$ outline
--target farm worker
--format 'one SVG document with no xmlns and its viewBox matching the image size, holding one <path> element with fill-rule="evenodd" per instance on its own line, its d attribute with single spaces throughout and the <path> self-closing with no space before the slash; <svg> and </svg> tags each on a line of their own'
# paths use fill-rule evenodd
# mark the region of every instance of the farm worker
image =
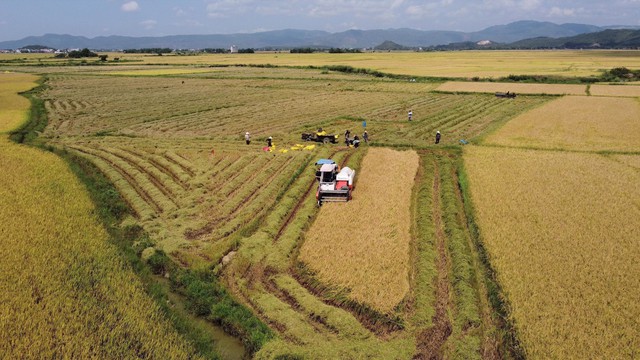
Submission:
<svg viewBox="0 0 640 360">
<path fill-rule="evenodd" d="M 365 130 L 363 134 L 363 139 L 365 143 L 368 143 L 368 132 Z"/>
<path fill-rule="evenodd" d="M 410 109 L 408 113 L 408 120 L 411 121 L 412 119 L 412 117 L 413 113 L 411 109 Z"/>
<path fill-rule="evenodd" d="M 251 144 L 250 143 L 250 136 L 249 132 L 246 132 L 245 135 L 245 140 L 247 145 Z"/>
<path fill-rule="evenodd" d="M 356 149 L 359 145 L 360 141 L 358 135 L 355 135 L 353 139 L 353 144 Z"/>
<path fill-rule="evenodd" d="M 270 149 L 272 146 L 272 138 L 271 136 L 267 138 L 267 145 Z"/>
<path fill-rule="evenodd" d="M 347 129 L 345 132 L 345 143 L 348 147 L 350 144 L 350 139 L 349 141 L 350 135 L 350 131 Z"/>
<path fill-rule="evenodd" d="M 440 131 L 437 131 L 436 133 L 435 140 L 435 144 L 439 144 L 441 136 Z"/>
</svg>

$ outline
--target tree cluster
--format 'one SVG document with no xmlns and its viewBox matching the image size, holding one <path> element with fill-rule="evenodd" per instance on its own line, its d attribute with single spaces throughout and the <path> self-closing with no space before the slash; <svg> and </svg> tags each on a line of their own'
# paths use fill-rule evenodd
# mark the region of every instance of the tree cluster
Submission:
<svg viewBox="0 0 640 360">
<path fill-rule="evenodd" d="M 354 49 L 336 48 L 330 48 L 329 51 L 329 53 L 360 53 L 363 52 L 359 49 Z"/>
<path fill-rule="evenodd" d="M 290 50 L 290 53 L 312 53 L 316 52 L 316 49 L 315 49 L 308 47 L 306 48 L 294 48 Z"/>
<path fill-rule="evenodd" d="M 158 54 L 166 54 L 171 53 L 174 51 L 170 48 L 143 48 L 139 49 L 127 49 L 123 50 L 123 53 L 139 53 Z"/>
<path fill-rule="evenodd" d="M 635 81 L 640 79 L 640 70 L 631 70 L 625 67 L 618 67 L 610 70 L 605 73 L 603 77 L 605 81 Z"/>
<path fill-rule="evenodd" d="M 98 57 L 98 54 L 95 53 L 91 51 L 87 48 L 83 48 L 85 49 L 70 51 L 67 55 L 67 57 L 72 58 L 77 58 L 94 57 Z"/>
<path fill-rule="evenodd" d="M 230 52 L 230 50 L 229 49 L 221 48 L 204 48 L 206 49 L 202 49 L 202 52 L 210 54 L 225 54 Z"/>
</svg>

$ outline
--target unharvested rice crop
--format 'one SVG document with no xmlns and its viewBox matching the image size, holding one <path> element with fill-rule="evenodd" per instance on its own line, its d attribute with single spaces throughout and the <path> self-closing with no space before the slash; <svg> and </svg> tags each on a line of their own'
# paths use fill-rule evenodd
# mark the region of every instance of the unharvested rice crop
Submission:
<svg viewBox="0 0 640 360">
<path fill-rule="evenodd" d="M 320 53 L 304 54 L 275 53 L 269 52 L 250 54 L 216 54 L 197 56 L 162 56 L 139 54 L 126 54 L 110 55 L 110 59 L 119 56 L 122 60 L 141 61 L 147 64 L 269 64 L 291 66 L 349 65 L 361 68 L 367 68 L 390 73 L 419 76 L 452 77 L 468 78 L 473 76 L 488 77 L 498 77 L 513 74 L 527 74 L 573 76 L 584 76 L 601 74 L 601 69 L 619 67 L 640 68 L 640 59 L 637 55 L 637 51 L 611 51 L 607 50 L 573 51 L 481 51 L 410 52 L 335 54 Z"/>
<path fill-rule="evenodd" d="M 586 95 L 586 85 L 556 84 L 534 84 L 512 83 L 480 82 L 460 82 L 450 81 L 439 86 L 436 90 L 450 92 L 478 92 L 482 93 L 509 92 L 519 94 L 538 94 L 561 95 Z"/>
<path fill-rule="evenodd" d="M 575 150 L 611 151 L 638 151 L 640 144 L 640 103 L 635 99 L 624 98 L 590 97 L 569 96 L 558 99 L 548 103 L 543 106 L 523 114 L 510 121 L 501 129 L 486 138 L 486 143 L 504 146 Z"/>
<path fill-rule="evenodd" d="M 638 169 L 600 155 L 592 154 L 480 147 L 467 147 L 465 153 L 465 165 L 469 174 L 471 190 L 484 243 L 512 309 L 511 315 L 528 357 L 532 359 L 580 359 L 591 358 L 616 359 L 637 357 L 640 350 L 640 266 L 640 232 L 640 173 Z"/>
<path fill-rule="evenodd" d="M 368 304 L 382 312 L 390 312 L 409 292 L 410 240 L 410 198 L 419 160 L 418 154 L 413 151 L 396 151 L 388 149 L 371 148 L 362 162 L 362 172 L 356 173 L 357 188 L 354 192 L 353 200 L 347 203 L 329 203 L 324 205 L 309 232 L 301 250 L 300 259 L 316 272 L 321 281 L 352 290 L 350 296 L 356 301 Z"/>
<path fill-rule="evenodd" d="M 469 78 L 476 76 L 487 78 L 505 77 L 512 74 L 531 75 L 589 76 L 601 74 L 602 69 L 625 67 L 632 69 L 640 68 L 640 58 L 635 50 L 623 51 L 599 50 L 579 51 L 480 51 L 407 52 L 336 54 L 321 53 L 307 54 L 297 54 L 266 52 L 251 54 L 212 54 L 192 56 L 110 53 L 108 59 L 121 58 L 118 66 L 129 66 L 123 64 L 137 64 L 210 65 L 214 64 L 227 65 L 243 64 L 289 66 L 305 67 L 310 65 L 321 66 L 344 65 L 375 70 L 389 73 L 419 76 Z M 0 54 L 0 60 L 25 59 L 14 66 L 49 64 L 66 64 L 68 60 L 56 59 L 47 54 Z M 98 60 L 93 63 L 103 69 L 108 68 Z M 84 70 L 85 66 L 76 68 Z"/>
<path fill-rule="evenodd" d="M 108 243 L 108 234 L 93 215 L 96 211 L 84 187 L 69 170 L 66 163 L 53 154 L 13 143 L 3 136 L 0 140 L 0 238 L 3 256 L 0 265 L 0 352 L 3 358 L 186 358 L 195 356 L 188 345 L 172 328 L 152 299 L 146 295 L 141 283 L 131 269 L 124 264 L 117 249 Z M 16 116 L 22 121 L 30 103 L 18 100 L 17 91 L 24 91 L 34 86 L 35 76 L 11 76 L 7 82 L 4 74 L 0 74 L 3 104 L 12 104 L 7 111 L 0 109 L 0 118 L 9 119 L 5 124 L 20 124 L 9 117 Z M 6 94 L 12 91 L 16 99 L 12 99 Z"/>
<path fill-rule="evenodd" d="M 0 73 L 0 133 L 10 131 L 16 128 L 26 120 L 27 116 L 26 110 L 30 105 L 29 100 L 21 96 L 17 96 L 18 92 L 27 90 L 35 86 L 36 77 L 32 75 L 19 73 Z"/>
<path fill-rule="evenodd" d="M 625 86 L 617 85 L 592 85 L 590 88 L 591 95 L 606 96 L 631 97 L 640 97 L 640 86 L 632 85 L 623 85 Z"/>
</svg>

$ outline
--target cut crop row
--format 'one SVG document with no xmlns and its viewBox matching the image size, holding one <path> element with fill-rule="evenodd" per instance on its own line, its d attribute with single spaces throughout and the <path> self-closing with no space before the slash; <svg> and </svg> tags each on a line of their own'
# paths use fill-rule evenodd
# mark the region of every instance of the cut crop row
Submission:
<svg viewBox="0 0 640 360">
<path fill-rule="evenodd" d="M 76 145 L 71 148 L 89 157 L 97 165 L 122 193 L 126 201 L 131 205 L 138 216 L 142 220 L 148 220 L 158 215 L 161 210 L 160 206 L 153 201 L 151 197 L 126 170 L 122 168 L 121 164 L 115 163 L 116 159 L 110 158 L 107 154 L 92 148 Z"/>
</svg>

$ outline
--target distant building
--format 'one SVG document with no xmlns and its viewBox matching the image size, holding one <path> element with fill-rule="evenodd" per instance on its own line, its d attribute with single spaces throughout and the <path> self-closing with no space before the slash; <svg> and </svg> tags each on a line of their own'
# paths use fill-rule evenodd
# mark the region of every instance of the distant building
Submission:
<svg viewBox="0 0 640 360">
<path fill-rule="evenodd" d="M 236 45 L 232 45 L 230 48 L 230 53 L 238 53 L 238 47 Z"/>
<path fill-rule="evenodd" d="M 483 40 L 476 43 L 476 44 L 480 46 L 485 46 L 490 45 L 493 43 L 489 40 Z"/>
</svg>

